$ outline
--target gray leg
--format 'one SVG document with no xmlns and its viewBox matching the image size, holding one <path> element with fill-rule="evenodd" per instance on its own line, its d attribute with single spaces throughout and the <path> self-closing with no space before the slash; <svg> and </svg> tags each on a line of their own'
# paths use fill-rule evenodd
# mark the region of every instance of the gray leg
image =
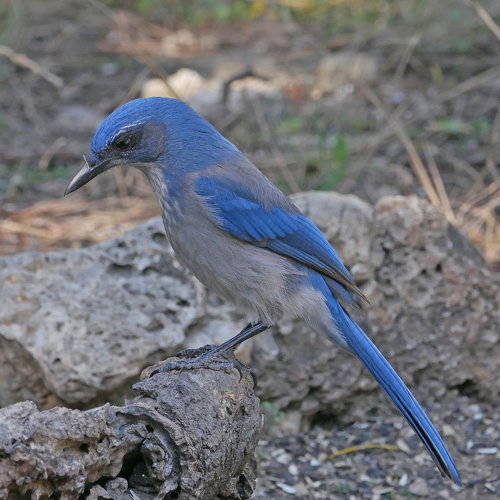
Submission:
<svg viewBox="0 0 500 500">
<path fill-rule="evenodd" d="M 236 348 L 240 343 L 253 337 L 267 329 L 269 327 L 260 322 L 254 325 L 250 324 L 241 331 L 235 336 L 218 346 L 206 346 L 196 349 L 189 349 L 182 351 L 176 355 L 182 357 L 187 356 L 187 358 L 170 361 L 161 366 L 157 371 L 162 372 L 177 370 L 192 369 L 196 369 L 204 367 L 208 365 L 221 368 L 234 367 L 236 363 L 229 361 L 214 361 L 218 355 Z"/>
</svg>

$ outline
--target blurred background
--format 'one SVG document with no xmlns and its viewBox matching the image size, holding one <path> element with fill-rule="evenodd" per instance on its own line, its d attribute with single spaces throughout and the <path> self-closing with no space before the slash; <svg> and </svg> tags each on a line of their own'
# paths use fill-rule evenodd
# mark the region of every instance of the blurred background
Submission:
<svg viewBox="0 0 500 500">
<path fill-rule="evenodd" d="M 499 346 L 493 322 L 496 288 L 488 280 L 500 267 L 500 1 L 441 0 L 433 2 L 409 0 L 0 0 L 0 255 L 81 247 L 115 237 L 160 213 L 148 183 L 137 170 L 114 169 L 65 199 L 64 189 L 88 151 L 90 140 L 100 121 L 125 101 L 142 96 L 164 96 L 185 99 L 232 141 L 287 193 L 311 190 L 331 190 L 354 194 L 374 205 L 383 195 L 416 195 L 429 200 L 446 219 L 471 239 L 491 269 L 483 277 L 481 264 L 462 268 L 455 258 L 466 246 L 456 245 L 448 278 L 466 305 L 463 318 L 457 312 L 452 329 L 439 325 L 451 344 L 441 343 L 432 360 L 439 366 L 456 344 L 473 355 L 459 358 L 456 369 L 475 375 L 437 400 L 443 404 L 433 407 L 433 416 L 451 424 L 442 426 L 445 437 L 458 443 L 461 470 L 468 483 L 461 491 L 443 483 L 422 449 L 405 445 L 408 430 L 396 416 L 378 418 L 369 399 L 362 399 L 362 420 L 348 427 L 334 416 L 305 434 L 278 435 L 287 422 L 279 406 L 263 401 L 269 429 L 257 450 L 261 477 L 255 498 L 435 498 L 468 500 L 498 497 L 500 490 L 499 412 L 494 383 L 488 386 L 498 355 L 492 347 L 489 359 L 474 354 L 475 344 Z M 36 299 L 9 323 L 36 321 Z M 21 363 L 13 356 L 12 372 L 25 385 Z M 485 398 L 473 392 L 477 381 L 484 380 Z M 351 446 L 369 441 L 382 436 L 383 445 Z M 373 314 L 396 302 L 389 295 Z M 412 316 L 414 310 L 410 300 L 408 324 L 421 321 Z M 419 389 L 430 401 L 436 396 L 424 386 Z M 412 286 L 433 283 L 419 275 Z M 379 450 L 355 456 L 357 450 Z M 332 442 L 341 450 L 331 454 Z M 22 270 L 22 284 L 30 271 Z M 474 360 L 461 366 L 460 358 Z M 466 277 L 452 281 L 461 271 Z"/>
<path fill-rule="evenodd" d="M 123 102 L 141 96 L 159 95 L 183 98 L 213 123 L 285 191 L 330 190 L 353 193 L 372 203 L 387 194 L 416 194 L 426 198 L 473 240 L 493 270 L 500 267 L 499 193 L 500 127 L 500 4 L 497 0 L 423 2 L 416 0 L 169 0 L 88 1 L 64 0 L 2 0 L 0 4 L 0 254 L 9 254 L 31 249 L 44 250 L 83 246 L 115 236 L 159 213 L 148 185 L 138 172 L 115 169 L 67 199 L 61 198 L 66 184 L 88 150 L 89 140 L 100 121 Z"/>
</svg>

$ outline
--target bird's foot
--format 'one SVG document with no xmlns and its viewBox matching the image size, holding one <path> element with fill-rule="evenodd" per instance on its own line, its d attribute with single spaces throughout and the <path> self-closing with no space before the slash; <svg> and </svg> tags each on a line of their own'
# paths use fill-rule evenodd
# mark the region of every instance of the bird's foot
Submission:
<svg viewBox="0 0 500 500">
<path fill-rule="evenodd" d="M 214 345 L 208 344 L 197 348 L 185 349 L 175 354 L 175 358 L 187 359 L 191 359 L 196 358 L 204 354 L 209 352 L 214 349 Z"/>
<path fill-rule="evenodd" d="M 228 361 L 216 360 L 217 353 L 212 352 L 214 346 L 204 346 L 198 349 L 188 349 L 180 352 L 175 355 L 175 359 L 166 362 L 157 369 L 158 372 L 181 371 L 205 368 L 209 366 L 218 369 L 231 363 Z"/>
<path fill-rule="evenodd" d="M 238 370 L 241 380 L 244 371 L 249 369 L 235 358 L 232 352 L 225 353 L 221 353 L 215 350 L 215 346 L 210 345 L 206 345 L 199 348 L 193 349 L 187 349 L 180 352 L 175 355 L 175 359 L 166 362 L 160 366 L 155 368 L 151 375 L 158 373 L 162 373 L 176 371 L 191 370 L 205 368 L 209 368 L 213 370 L 222 370 L 229 373 L 234 369 Z M 256 376 L 254 372 L 250 370 L 255 386 L 256 384 Z M 225 358 L 228 354 L 232 359 L 216 359 L 219 357 Z"/>
</svg>

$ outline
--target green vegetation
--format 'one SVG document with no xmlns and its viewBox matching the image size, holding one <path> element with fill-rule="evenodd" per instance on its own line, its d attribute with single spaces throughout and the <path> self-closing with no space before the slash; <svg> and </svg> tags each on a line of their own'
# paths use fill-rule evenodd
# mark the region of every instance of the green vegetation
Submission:
<svg viewBox="0 0 500 500">
<path fill-rule="evenodd" d="M 350 483 L 346 482 L 339 482 L 337 485 L 337 489 L 339 493 L 344 494 L 348 494 L 352 491 L 352 487 Z"/>
<path fill-rule="evenodd" d="M 348 172 L 348 160 L 349 156 L 347 142 L 344 136 L 340 134 L 331 136 L 325 134 L 321 134 L 317 157 L 309 159 L 308 164 L 308 169 L 311 173 L 315 171 L 319 173 L 319 181 L 316 188 L 322 190 L 331 190 L 338 189 Z"/>
<path fill-rule="evenodd" d="M 43 170 L 33 165 L 18 165 L 14 167 L 0 165 L 0 178 L 4 177 L 4 176 L 10 179 L 10 191 L 16 191 L 23 188 L 56 179 L 67 178 L 68 176 L 68 168 L 61 166 L 53 166 Z"/>
<path fill-rule="evenodd" d="M 128 5 L 140 16 L 153 20 L 184 22 L 190 26 L 212 23 L 226 24 L 257 19 L 267 16 L 277 20 L 293 20 L 297 22 L 320 23 L 329 35 L 337 33 L 354 31 L 361 25 L 369 26 L 375 23 L 384 24 L 399 21 L 408 15 L 408 11 L 414 12 L 420 9 L 419 1 L 405 2 L 402 7 L 399 2 L 392 0 L 276 0 L 177 0 L 166 2 L 162 0 L 129 0 Z M 114 7 L 121 7 L 115 0 L 109 3 Z M 124 2 L 120 2 L 122 8 Z"/>
<path fill-rule="evenodd" d="M 276 404 L 269 401 L 263 401 L 262 404 L 262 409 L 264 416 L 264 423 L 271 433 L 275 427 L 279 425 L 285 415 L 282 411 L 281 412 Z"/>
</svg>

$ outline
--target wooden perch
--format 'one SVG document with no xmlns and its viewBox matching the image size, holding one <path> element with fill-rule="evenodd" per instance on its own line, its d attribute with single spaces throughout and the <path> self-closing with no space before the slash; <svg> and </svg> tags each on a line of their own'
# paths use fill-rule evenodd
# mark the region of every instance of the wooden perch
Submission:
<svg viewBox="0 0 500 500">
<path fill-rule="evenodd" d="M 151 370 L 143 372 L 144 379 L 132 387 L 138 396 L 122 407 L 106 405 L 86 411 L 57 407 L 40 412 L 32 401 L 27 401 L 0 409 L 0 498 L 73 498 L 130 500 L 135 499 L 245 499 L 251 497 L 255 481 L 255 462 L 253 456 L 262 423 L 259 401 L 254 392 L 254 382 L 250 371 L 245 366 L 240 369 L 218 370 L 209 367 L 199 370 L 159 373 L 149 377 Z"/>
</svg>

